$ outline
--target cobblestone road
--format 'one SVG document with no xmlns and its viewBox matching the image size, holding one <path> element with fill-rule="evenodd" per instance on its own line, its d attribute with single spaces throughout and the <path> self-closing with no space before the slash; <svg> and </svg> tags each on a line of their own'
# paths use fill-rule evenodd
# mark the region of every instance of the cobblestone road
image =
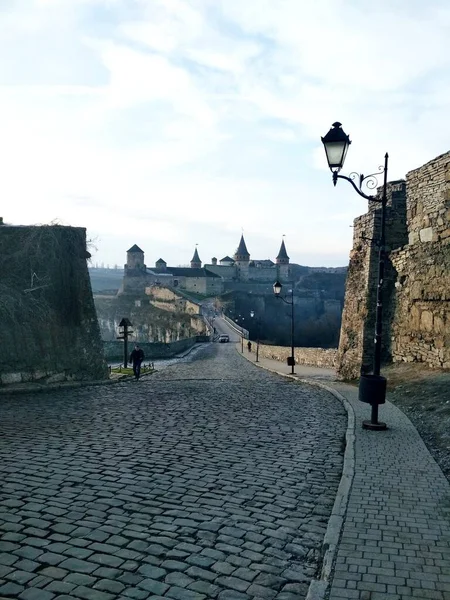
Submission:
<svg viewBox="0 0 450 600">
<path fill-rule="evenodd" d="M 199 352 L 193 361 L 174 366 L 138 382 L 0 399 L 0 598 L 19 598 L 23 600 L 101 600 L 149 598 L 243 600 L 254 598 L 303 599 L 317 567 L 318 551 L 334 500 L 342 465 L 342 444 L 347 418 L 339 402 L 323 391 L 295 384 L 255 368 L 238 356 L 232 345 L 214 344 Z"/>
</svg>

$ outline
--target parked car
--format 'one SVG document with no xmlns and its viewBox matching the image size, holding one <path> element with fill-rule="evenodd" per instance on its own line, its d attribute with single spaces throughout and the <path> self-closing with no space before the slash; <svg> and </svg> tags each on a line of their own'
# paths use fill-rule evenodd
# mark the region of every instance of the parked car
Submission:
<svg viewBox="0 0 450 600">
<path fill-rule="evenodd" d="M 229 336 L 225 334 L 223 334 L 219 336 L 219 343 L 224 343 L 229 342 Z"/>
</svg>

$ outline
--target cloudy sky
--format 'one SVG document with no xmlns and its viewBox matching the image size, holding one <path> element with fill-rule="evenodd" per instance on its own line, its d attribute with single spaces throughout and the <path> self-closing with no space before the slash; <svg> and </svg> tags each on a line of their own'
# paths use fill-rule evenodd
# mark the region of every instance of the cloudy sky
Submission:
<svg viewBox="0 0 450 600">
<path fill-rule="evenodd" d="M 85 227 L 98 248 L 93 261 L 123 264 L 127 247 L 137 242 L 145 251 L 148 266 L 161 256 L 172 265 L 189 262 L 196 243 L 203 261 L 234 252 L 243 229 L 252 258 L 275 257 L 283 234 L 292 260 L 303 265 L 347 265 L 354 218 L 366 211 L 366 205 L 344 181 L 333 189 L 320 139 L 335 120 L 340 120 L 353 140 L 347 159 L 347 170 L 374 172 L 389 150 L 391 179 L 403 178 L 406 172 L 450 149 L 450 5 L 448 0 L 133 0 L 0 0 L 0 213 L 6 222 L 21 224 L 58 222 Z"/>
</svg>

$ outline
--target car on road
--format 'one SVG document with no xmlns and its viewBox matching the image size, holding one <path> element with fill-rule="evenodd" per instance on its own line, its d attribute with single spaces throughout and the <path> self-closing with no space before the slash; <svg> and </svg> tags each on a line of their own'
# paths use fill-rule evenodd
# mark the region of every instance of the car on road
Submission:
<svg viewBox="0 0 450 600">
<path fill-rule="evenodd" d="M 229 336 L 225 334 L 221 334 L 223 335 L 220 335 L 218 340 L 220 344 L 221 343 L 224 343 L 229 342 Z"/>
</svg>

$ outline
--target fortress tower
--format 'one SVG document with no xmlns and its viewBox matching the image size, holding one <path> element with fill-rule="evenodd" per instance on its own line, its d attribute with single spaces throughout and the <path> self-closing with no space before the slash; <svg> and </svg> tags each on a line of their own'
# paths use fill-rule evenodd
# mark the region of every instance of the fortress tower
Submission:
<svg viewBox="0 0 450 600">
<path fill-rule="evenodd" d="M 146 266 L 144 263 L 144 252 L 135 243 L 127 252 L 127 262 L 124 266 L 126 275 L 140 275 L 146 273 Z"/>
<path fill-rule="evenodd" d="M 195 251 L 190 263 L 191 268 L 202 268 L 202 261 L 200 260 L 197 248 L 195 248 Z"/>
<path fill-rule="evenodd" d="M 288 280 L 290 275 L 289 264 L 289 257 L 287 253 L 284 241 L 283 239 L 282 241 L 278 255 L 276 258 L 276 262 L 278 274 L 278 278 L 281 280 Z"/>
<path fill-rule="evenodd" d="M 235 265 L 237 268 L 237 276 L 240 281 L 247 281 L 249 278 L 249 271 L 250 255 L 247 249 L 243 235 L 242 236 L 239 245 L 235 253 L 234 257 Z"/>
</svg>

